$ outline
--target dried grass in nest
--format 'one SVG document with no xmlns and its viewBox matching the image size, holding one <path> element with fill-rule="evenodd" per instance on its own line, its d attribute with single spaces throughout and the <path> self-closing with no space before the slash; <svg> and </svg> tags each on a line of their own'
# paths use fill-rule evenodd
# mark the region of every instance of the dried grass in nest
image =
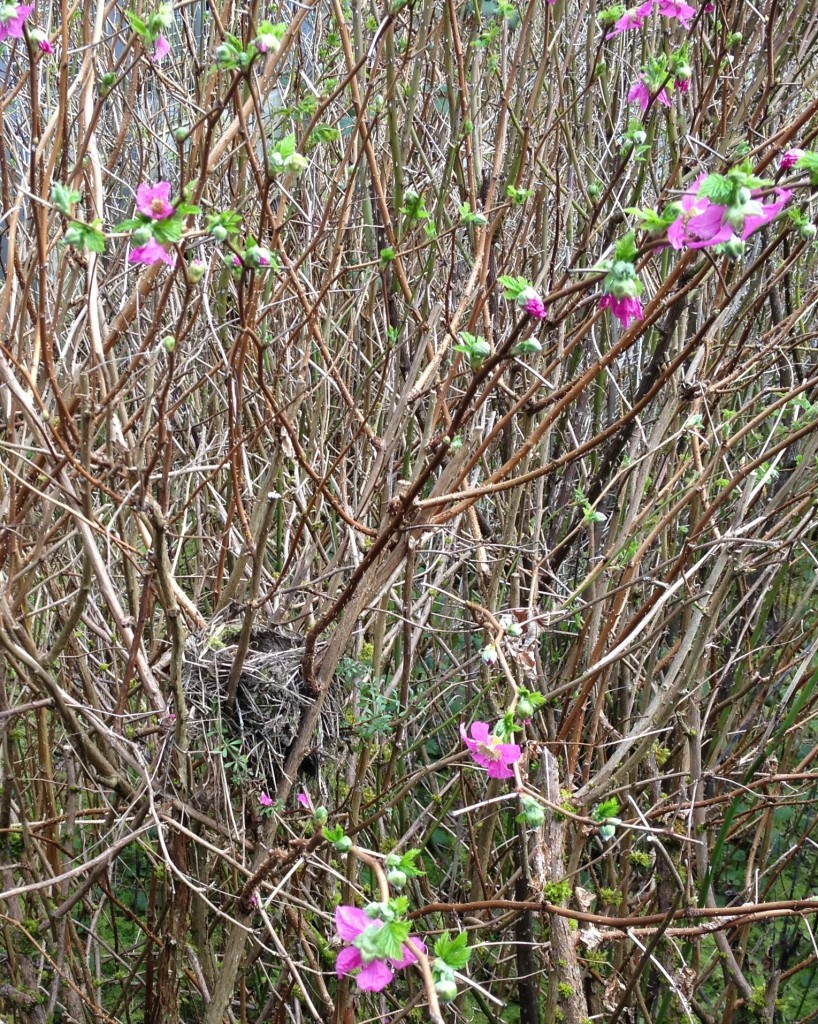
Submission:
<svg viewBox="0 0 818 1024">
<path fill-rule="evenodd" d="M 255 783 L 263 789 L 272 789 L 280 775 L 289 749 L 297 735 L 303 716 L 313 699 L 305 694 L 301 668 L 304 651 L 303 638 L 279 627 L 267 625 L 255 626 L 239 678 L 235 702 L 232 708 L 227 707 L 227 687 L 237 650 L 242 624 L 239 620 L 219 623 L 189 639 L 186 652 L 185 690 L 190 712 L 189 735 L 191 750 L 204 754 L 204 764 L 222 769 L 221 778 L 208 780 L 229 789 Z M 338 734 L 340 715 L 337 696 L 333 689 L 324 704 L 314 739 L 314 749 L 320 756 L 333 751 Z"/>
</svg>

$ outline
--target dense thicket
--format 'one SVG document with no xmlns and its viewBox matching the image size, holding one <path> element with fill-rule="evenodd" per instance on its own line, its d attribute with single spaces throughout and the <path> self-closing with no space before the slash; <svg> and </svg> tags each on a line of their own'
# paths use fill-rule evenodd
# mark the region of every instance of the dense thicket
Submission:
<svg viewBox="0 0 818 1024">
<path fill-rule="evenodd" d="M 818 181 L 818 21 L 811 0 L 717 0 L 692 11 L 668 0 L 605 12 L 594 0 L 247 3 L 51 2 L 0 9 L 0 265 L 0 1013 L 19 1024 L 418 1020 L 805 1022 L 817 1016 L 816 876 L 818 371 L 813 191 Z M 392 961 L 415 960 L 378 993 L 365 980 L 391 977 L 385 935 L 396 940 Z M 349 908 L 378 903 L 369 929 Z"/>
</svg>

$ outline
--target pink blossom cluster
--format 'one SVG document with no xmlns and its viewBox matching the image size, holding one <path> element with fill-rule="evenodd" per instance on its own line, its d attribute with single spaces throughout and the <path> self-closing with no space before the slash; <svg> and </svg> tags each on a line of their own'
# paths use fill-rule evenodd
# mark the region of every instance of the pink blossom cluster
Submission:
<svg viewBox="0 0 818 1024">
<path fill-rule="evenodd" d="M 637 7 L 627 11 L 615 22 L 612 30 L 607 34 L 606 38 L 610 39 L 630 29 L 640 28 L 653 12 L 654 7 L 658 8 L 659 14 L 667 18 L 677 20 L 683 28 L 688 29 L 692 20 L 696 14 L 696 10 L 688 4 L 674 0 L 648 0 Z"/>
<path fill-rule="evenodd" d="M 735 237 L 745 240 L 756 231 L 774 219 L 792 198 L 792 192 L 782 188 L 774 188 L 776 200 L 766 203 L 760 202 L 763 192 L 759 189 L 750 190 L 751 202 L 740 226 L 729 221 L 728 216 L 731 212 L 728 207 L 714 203 L 708 197 L 699 195 L 699 190 L 706 176 L 701 174 L 680 201 L 682 211 L 677 219 L 668 227 L 667 240 L 674 249 L 698 249 L 726 243 Z"/>
</svg>

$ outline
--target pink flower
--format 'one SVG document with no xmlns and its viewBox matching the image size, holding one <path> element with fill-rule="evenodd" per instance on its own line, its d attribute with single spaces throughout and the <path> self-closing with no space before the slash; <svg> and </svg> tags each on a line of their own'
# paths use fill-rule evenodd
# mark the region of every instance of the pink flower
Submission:
<svg viewBox="0 0 818 1024">
<path fill-rule="evenodd" d="M 705 176 L 701 175 L 681 200 L 682 213 L 668 228 L 667 237 L 669 244 L 678 251 L 684 248 L 695 249 L 723 244 L 737 234 L 744 241 L 753 233 L 776 217 L 792 197 L 792 192 L 779 188 L 774 189 L 778 200 L 765 204 L 759 203 L 760 211 L 746 215 L 741 231 L 736 231 L 727 220 L 728 207 L 714 204 L 706 197 L 698 198 L 698 190 Z M 762 194 L 760 189 L 753 189 L 750 197 L 755 200 Z"/>
<path fill-rule="evenodd" d="M 16 5 L 12 3 L 1 3 L 0 8 L 0 41 L 10 38 L 22 39 L 24 22 L 34 9 L 34 5 Z"/>
<path fill-rule="evenodd" d="M 174 257 L 162 246 L 157 243 L 152 237 L 146 244 L 137 247 L 131 250 L 128 258 L 130 263 L 138 263 L 149 265 L 162 261 L 170 266 L 174 266 Z"/>
<path fill-rule="evenodd" d="M 302 790 L 302 791 L 298 793 L 297 798 L 298 803 L 307 810 L 312 810 L 313 808 L 312 800 L 307 792 Z"/>
<path fill-rule="evenodd" d="M 649 0 L 636 8 L 626 11 L 614 24 L 612 31 L 606 35 L 606 39 L 610 39 L 632 28 L 640 28 L 644 22 L 652 12 L 654 0 Z"/>
<path fill-rule="evenodd" d="M 52 45 L 48 39 L 41 39 L 38 44 L 40 51 L 46 54 L 50 55 L 54 53 L 54 49 Z"/>
<path fill-rule="evenodd" d="M 152 186 L 142 182 L 137 188 L 136 199 L 136 206 L 139 213 L 155 220 L 162 220 L 173 215 L 173 207 L 169 201 L 171 186 L 169 182 L 161 181 Z"/>
<path fill-rule="evenodd" d="M 787 170 L 793 167 L 804 154 L 804 150 L 799 148 L 791 148 L 783 153 L 781 157 L 779 166 L 781 170 Z"/>
<path fill-rule="evenodd" d="M 629 103 L 637 102 L 643 111 L 647 109 L 650 103 L 651 94 L 644 78 L 640 78 L 631 88 L 627 98 Z M 667 90 L 663 87 L 657 94 L 656 99 L 659 103 L 667 107 L 671 107 L 671 102 Z"/>
<path fill-rule="evenodd" d="M 365 963 L 360 949 L 354 945 L 349 945 L 339 952 L 336 962 L 336 973 L 339 978 L 358 968 L 363 968 L 355 979 L 360 991 L 380 992 L 393 980 L 394 971 L 407 967 L 418 960 L 407 944 L 402 946 L 403 959 L 373 959 Z M 355 907 L 342 905 L 336 908 L 335 915 L 336 926 L 339 937 L 347 943 L 352 943 L 362 934 L 370 929 L 376 930 L 383 926 L 383 922 L 369 918 L 363 910 Z M 415 945 L 425 953 L 426 947 L 419 938 L 414 935 L 410 937 Z"/>
<path fill-rule="evenodd" d="M 688 4 L 674 0 L 657 0 L 659 12 L 662 16 L 678 20 L 685 29 L 689 28 L 690 22 L 696 15 L 696 10 Z"/>
<path fill-rule="evenodd" d="M 161 35 L 157 38 L 154 52 L 151 59 L 155 63 L 157 63 L 164 59 L 170 52 L 170 45 L 167 39 L 164 35 Z"/>
<path fill-rule="evenodd" d="M 623 329 L 627 329 L 630 321 L 642 319 L 643 315 L 641 303 L 638 298 L 626 297 L 619 299 L 609 293 L 602 296 L 599 302 L 599 308 L 604 309 L 608 308 L 621 322 Z"/>
<path fill-rule="evenodd" d="M 461 722 L 460 729 L 462 739 L 469 749 L 475 762 L 486 769 L 489 777 L 500 779 L 513 777 L 513 772 L 508 766 L 519 760 L 521 753 L 520 745 L 503 743 L 495 736 L 490 735 L 488 723 L 476 721 L 471 726 L 471 740 L 468 736 L 466 729 Z"/>
<path fill-rule="evenodd" d="M 546 315 L 546 308 L 539 296 L 532 296 L 524 303 L 523 308 L 528 314 L 537 319 L 543 319 Z"/>
<path fill-rule="evenodd" d="M 259 804 L 263 807 L 267 808 L 273 806 L 274 801 L 267 792 L 262 792 L 259 796 Z"/>
<path fill-rule="evenodd" d="M 684 93 L 688 92 L 690 87 L 690 79 L 681 79 L 677 78 L 674 83 L 675 87 L 679 92 Z"/>
</svg>

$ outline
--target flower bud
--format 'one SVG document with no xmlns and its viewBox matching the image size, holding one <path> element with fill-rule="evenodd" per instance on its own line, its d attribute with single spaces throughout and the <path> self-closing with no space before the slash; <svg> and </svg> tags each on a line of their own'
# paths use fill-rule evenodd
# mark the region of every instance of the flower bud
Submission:
<svg viewBox="0 0 818 1024">
<path fill-rule="evenodd" d="M 204 275 L 206 267 L 203 261 L 195 259 L 191 261 L 188 267 L 188 274 L 189 278 L 192 283 L 198 283 Z"/>
<path fill-rule="evenodd" d="M 289 174 L 296 175 L 300 173 L 306 169 L 308 165 L 308 159 L 299 153 L 293 153 L 284 160 L 283 167 L 284 172 Z"/>
<path fill-rule="evenodd" d="M 394 888 L 399 889 L 403 888 L 407 882 L 407 876 L 405 872 L 397 868 L 393 868 L 387 872 L 387 880 Z"/>
<path fill-rule="evenodd" d="M 326 808 L 322 806 L 320 806 L 314 809 L 313 817 L 317 824 L 325 824 L 328 818 L 328 812 Z"/>
<path fill-rule="evenodd" d="M 439 999 L 443 1003 L 452 1002 L 457 996 L 457 986 L 454 980 L 446 978 L 442 978 L 435 983 L 435 990 Z"/>
<path fill-rule="evenodd" d="M 132 237 L 132 242 L 137 246 L 142 246 L 148 243 L 153 238 L 151 229 L 147 224 L 135 230 Z"/>
<path fill-rule="evenodd" d="M 743 254 L 746 247 L 746 243 L 735 235 L 723 244 L 723 251 L 729 258 L 737 259 Z"/>
<path fill-rule="evenodd" d="M 800 237 L 806 240 L 811 240 L 815 238 L 818 233 L 818 227 L 812 223 L 807 223 L 800 226 L 799 231 Z"/>
<path fill-rule="evenodd" d="M 534 712 L 533 704 L 526 698 L 521 698 L 518 702 L 516 708 L 516 713 L 517 717 L 524 721 L 530 719 Z"/>
<path fill-rule="evenodd" d="M 646 142 L 647 136 L 646 132 L 643 130 L 638 130 L 633 133 L 632 137 L 634 144 L 638 145 L 642 145 Z"/>
<path fill-rule="evenodd" d="M 228 235 L 228 230 L 223 224 L 216 224 L 209 230 L 212 237 L 219 241 L 223 241 L 227 239 Z"/>
<path fill-rule="evenodd" d="M 514 355 L 518 355 L 539 354 L 542 350 L 542 344 L 536 339 L 530 338 L 522 341 L 515 346 L 513 350 Z"/>
<path fill-rule="evenodd" d="M 344 835 L 334 843 L 335 850 L 340 854 L 348 853 L 351 849 L 353 844 L 352 839 L 348 836 Z"/>
<path fill-rule="evenodd" d="M 178 142 L 183 142 L 187 139 L 189 132 L 188 126 L 180 125 L 173 130 L 173 137 Z"/>
<path fill-rule="evenodd" d="M 232 61 L 235 52 L 233 47 L 226 43 L 222 43 L 215 49 L 215 57 L 216 61 L 220 66 Z"/>
<path fill-rule="evenodd" d="M 176 341 L 175 337 L 171 335 L 168 335 L 162 338 L 162 344 L 166 352 L 170 353 L 174 352 L 176 345 Z"/>
</svg>

